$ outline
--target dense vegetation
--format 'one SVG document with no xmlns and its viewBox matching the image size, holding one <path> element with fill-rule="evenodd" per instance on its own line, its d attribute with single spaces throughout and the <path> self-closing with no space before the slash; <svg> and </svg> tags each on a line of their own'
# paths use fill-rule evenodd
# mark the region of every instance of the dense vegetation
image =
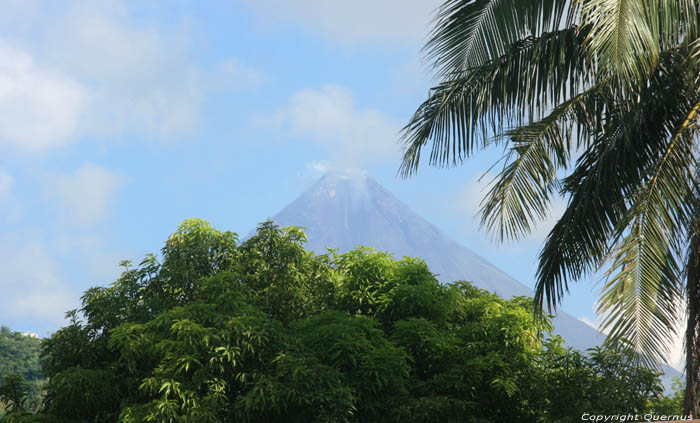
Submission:
<svg viewBox="0 0 700 423">
<path fill-rule="evenodd" d="M 17 406 L 2 422 L 385 422 L 489 422 L 493 421 L 578 422 L 582 413 L 639 413 L 655 410 L 678 412 L 679 402 L 658 397 L 662 389 L 657 372 L 633 365 L 630 353 L 606 345 L 587 355 L 565 348 L 559 337 L 545 338 L 550 322 L 534 318 L 531 298 L 504 300 L 463 281 L 441 286 L 422 260 L 410 258 L 394 260 L 390 255 L 362 248 L 342 254 L 315 255 L 303 249 L 304 233 L 295 227 L 282 229 L 266 221 L 252 238 L 238 246 L 235 233 L 214 231 L 206 222 L 192 219 L 185 221 L 162 249 L 162 261 L 151 255 L 135 267 L 124 261 L 125 271 L 111 287 L 95 287 L 84 293 L 82 310 L 71 312 L 72 323 L 43 342 L 44 369 L 50 379 L 42 412 L 36 416 Z M 14 380 L 15 386 L 0 385 L 0 395 L 21 404 Z"/>
<path fill-rule="evenodd" d="M 421 159 L 437 166 L 454 166 L 485 148 L 497 148 L 504 155 L 489 171 L 497 171 L 482 202 L 481 221 L 499 239 L 517 240 L 531 232 L 552 210 L 553 200 L 563 195 L 567 207 L 542 244 L 536 276 L 535 299 L 537 310 L 559 306 L 571 283 L 603 270 L 608 276 L 598 302 L 598 312 L 611 339 L 632 344 L 643 362 L 651 365 L 666 359 L 680 323 L 685 323 L 686 412 L 700 418 L 700 171 L 700 0 L 445 0 L 436 13 L 424 51 L 439 80 L 404 129 L 405 150 L 401 171 L 404 177 L 417 171 Z"/>
<path fill-rule="evenodd" d="M 26 405 L 30 408 L 38 403 L 42 384 L 46 382 L 41 369 L 40 359 L 41 343 L 39 339 L 23 335 L 21 332 L 15 332 L 4 326 L 0 326 L 0 383 L 4 380 L 7 375 L 15 375 L 20 376 L 26 385 L 29 397 Z M 4 409 L 4 405 L 0 401 L 0 412 Z"/>
</svg>

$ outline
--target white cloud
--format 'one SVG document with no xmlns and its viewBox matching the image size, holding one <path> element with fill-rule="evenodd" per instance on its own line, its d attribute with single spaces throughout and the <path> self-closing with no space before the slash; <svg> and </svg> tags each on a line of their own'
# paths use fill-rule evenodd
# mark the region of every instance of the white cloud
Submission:
<svg viewBox="0 0 700 423">
<path fill-rule="evenodd" d="M 96 223 L 106 216 L 109 203 L 113 196 L 123 183 L 123 176 L 118 173 L 112 172 L 91 163 L 87 163 L 79 168 L 73 173 L 69 175 L 55 175 L 47 182 L 48 188 L 59 201 L 62 208 L 68 216 L 69 220 L 75 223 L 86 224 Z"/>
<path fill-rule="evenodd" d="M 3 270 L 3 275 L 0 279 L 0 289 L 3 294 L 0 298 L 0 320 L 15 319 L 34 319 L 47 321 L 53 324 L 63 323 L 64 314 L 67 310 L 78 307 L 77 295 L 71 295 L 71 291 L 61 280 L 56 262 L 49 256 L 42 245 L 37 242 L 24 240 L 19 242 L 6 236 L 0 244 L 0 265 Z"/>
<path fill-rule="evenodd" d="M 238 59 L 233 58 L 229 58 L 219 63 L 214 71 L 208 79 L 210 83 L 208 88 L 213 91 L 223 88 L 234 89 L 239 89 L 259 86 L 265 81 L 266 75 L 259 69 L 241 63 Z"/>
<path fill-rule="evenodd" d="M 183 137 L 197 127 L 202 107 L 207 95 L 258 86 L 264 80 L 261 72 L 233 58 L 226 58 L 205 67 L 198 64 L 188 31 L 183 27 L 165 27 L 139 22 L 131 15 L 127 4 L 119 0 L 110 0 L 98 4 L 73 1 L 49 13 L 40 1 L 24 4 L 17 2 L 10 4 L 11 14 L 31 26 L 31 32 L 10 27 L 5 33 L 13 42 L 0 38 L 0 146 L 6 144 L 16 150 L 33 153 L 45 152 L 77 141 L 82 136 L 112 137 L 127 134 L 143 134 L 152 139 L 169 140 Z"/>
<path fill-rule="evenodd" d="M 327 172 L 330 168 L 331 167 L 330 163 L 324 160 L 320 160 L 322 161 L 312 161 L 306 164 L 306 168 L 313 171 L 317 173 L 323 173 Z"/>
<path fill-rule="evenodd" d="M 111 282 L 117 279 L 123 269 L 118 266 L 121 261 L 134 255 L 112 249 L 109 245 L 104 242 L 100 235 L 91 230 L 82 234 L 71 227 L 71 230 L 57 235 L 51 246 L 51 250 L 58 255 L 68 255 L 75 254 L 80 265 L 81 275 L 84 279 L 101 286 L 107 286 Z"/>
<path fill-rule="evenodd" d="M 270 22 L 271 17 L 280 20 L 292 20 L 337 42 L 348 45 L 363 43 L 379 42 L 417 44 L 422 40 L 431 28 L 430 23 L 434 15 L 434 10 L 442 4 L 442 0 L 356 0 L 351 2 L 327 0 L 250 0 L 248 1 L 259 14 L 261 22 Z"/>
<path fill-rule="evenodd" d="M 98 235 L 92 232 L 88 236 L 76 235 L 74 230 L 68 231 L 54 239 L 46 228 L 25 228 L 20 231 L 0 235 L 0 266 L 2 273 L 0 280 L 0 322 L 11 323 L 14 329 L 29 329 L 44 335 L 48 331 L 54 331 L 65 323 L 64 315 L 66 311 L 80 307 L 80 295 L 87 287 L 96 285 L 107 286 L 118 277 L 122 269 L 118 268 L 118 263 L 125 258 L 124 254 L 108 250 Z"/>
<path fill-rule="evenodd" d="M 83 6 L 74 8 L 69 14 L 49 28 L 48 60 L 86 83 L 93 94 L 94 102 L 85 121 L 88 131 L 102 136 L 134 131 L 167 138 L 192 129 L 197 121 L 199 110 L 205 94 L 205 78 L 200 68 L 194 65 L 188 50 L 188 38 L 183 34 L 165 34 L 152 27 L 139 27 L 129 24 L 125 7 L 118 2 L 106 10 L 96 7 Z"/>
<path fill-rule="evenodd" d="M 357 167 L 375 160 L 388 157 L 398 157 L 399 151 L 397 142 L 400 126 L 377 110 L 370 108 L 361 109 L 356 106 L 350 92 L 345 88 L 335 85 L 326 85 L 318 90 L 304 90 L 294 93 L 287 104 L 280 109 L 271 117 L 265 119 L 287 128 L 297 137 L 309 138 L 327 151 L 333 164 L 342 167 Z"/>
<path fill-rule="evenodd" d="M 2 169 L 0 169 L 0 201 L 3 201 L 9 199 L 11 195 L 13 183 L 13 179 L 11 175 Z"/>
<path fill-rule="evenodd" d="M 14 187 L 15 182 L 13 176 L 4 169 L 0 168 L 0 222 L 4 221 L 7 224 L 14 223 L 22 217 L 20 202 L 15 198 Z"/>
<path fill-rule="evenodd" d="M 33 57 L 28 53 L 0 39 L 0 145 L 4 144 L 21 151 L 36 152 L 62 146 L 71 142 L 78 132 L 80 120 L 88 102 L 88 94 L 83 86 L 56 69 L 37 65 Z"/>
<path fill-rule="evenodd" d="M 41 5 L 41 0 L 3 0 L 2 5 L 2 13 L 0 13 L 0 23 L 5 24 L 11 24 L 19 22 L 23 23 L 31 19 L 31 17 L 36 15 Z"/>
</svg>

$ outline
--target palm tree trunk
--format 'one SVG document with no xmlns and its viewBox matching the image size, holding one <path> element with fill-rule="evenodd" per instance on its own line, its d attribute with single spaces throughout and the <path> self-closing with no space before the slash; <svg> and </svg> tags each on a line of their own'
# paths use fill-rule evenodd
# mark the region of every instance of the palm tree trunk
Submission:
<svg viewBox="0 0 700 423">
<path fill-rule="evenodd" d="M 693 223 L 687 269 L 687 324 L 685 341 L 686 355 L 686 385 L 684 405 L 685 415 L 691 415 L 695 418 L 699 416 L 698 403 L 698 391 L 700 379 L 700 362 L 698 353 L 700 348 L 700 300 L 700 228 L 697 220 Z"/>
</svg>

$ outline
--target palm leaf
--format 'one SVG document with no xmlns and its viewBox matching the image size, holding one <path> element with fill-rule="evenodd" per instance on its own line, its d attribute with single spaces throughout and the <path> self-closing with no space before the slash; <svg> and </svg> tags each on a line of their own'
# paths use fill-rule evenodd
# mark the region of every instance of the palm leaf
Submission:
<svg viewBox="0 0 700 423">
<path fill-rule="evenodd" d="M 621 102 L 615 100 L 612 92 L 607 96 L 612 100 L 604 101 L 604 127 L 590 129 L 594 139 L 578 161 L 575 170 L 563 180 L 563 192 L 570 196 L 567 209 L 551 231 L 540 254 L 535 296 L 536 303 L 540 308 L 546 300 L 549 309 L 556 308 L 570 281 L 582 278 L 599 267 L 609 252 L 618 227 L 629 211 L 628 199 L 636 195 L 667 147 L 670 136 L 674 132 L 679 116 L 685 117 L 690 108 L 681 100 L 689 96 L 687 81 L 693 79 L 680 77 L 687 62 L 684 56 L 675 52 L 668 52 L 661 57 L 660 64 L 648 82 L 648 88 L 639 95 Z"/>
<path fill-rule="evenodd" d="M 646 364 L 651 365 L 661 362 L 667 357 L 669 344 L 675 334 L 676 312 L 682 292 L 678 285 L 680 278 L 679 268 L 675 253 L 668 244 L 665 232 L 651 218 L 649 222 L 644 219 L 651 216 L 647 215 L 636 220 L 629 233 L 615 251 L 615 259 L 611 271 L 616 273 L 605 285 L 601 297 L 598 302 L 598 314 L 605 317 L 600 330 L 610 329 L 609 341 L 625 341 L 635 349 Z"/>
<path fill-rule="evenodd" d="M 477 148 L 476 140 L 481 139 L 481 147 L 486 147 L 492 140 L 489 135 L 502 133 L 507 126 L 520 126 L 525 119 L 537 119 L 561 102 L 585 89 L 592 79 L 590 63 L 584 58 L 580 49 L 586 33 L 574 27 L 522 40 L 513 44 L 506 54 L 479 67 L 462 72 L 432 89 L 429 97 L 419 108 L 403 130 L 404 156 L 399 173 L 406 177 L 417 170 L 423 146 L 433 140 L 429 164 L 436 165 L 453 165 L 467 157 Z"/>
<path fill-rule="evenodd" d="M 644 80 L 653 70 L 658 57 L 659 47 L 659 39 L 655 37 L 645 12 L 648 11 L 643 0 L 577 0 L 581 7 L 582 24 L 592 27 L 586 44 L 590 55 L 598 60 L 602 73 L 615 76 L 626 82 Z"/>
<path fill-rule="evenodd" d="M 494 179 L 492 186 L 483 200 L 481 210 L 481 222 L 490 232 L 495 230 L 501 242 L 504 238 L 515 239 L 530 232 L 536 222 L 546 217 L 550 200 L 558 182 L 557 171 L 568 166 L 574 136 L 578 137 L 578 146 L 584 143 L 586 133 L 585 125 L 577 125 L 577 130 L 573 131 L 575 123 L 598 119 L 588 114 L 596 109 L 592 103 L 596 102 L 600 86 L 596 85 L 568 100 L 556 108 L 547 116 L 539 121 L 507 131 L 504 136 L 510 138 L 512 146 L 506 155 L 504 168 Z"/>
<path fill-rule="evenodd" d="M 652 72 L 658 60 L 660 52 L 697 38 L 698 22 L 697 2 L 693 0 L 577 0 L 581 13 L 581 26 L 591 27 L 586 44 L 588 53 L 599 65 L 599 71 L 607 75 L 614 76 L 621 82 L 623 87 L 645 80 Z"/>
<path fill-rule="evenodd" d="M 665 358 L 676 320 L 675 309 L 681 295 L 682 266 L 681 261 L 683 254 L 681 237 L 694 218 L 695 174 L 698 167 L 696 137 L 700 99 L 695 90 L 686 90 L 669 108 L 673 118 L 667 145 L 646 182 L 635 196 L 627 215 L 620 223 L 620 232 L 629 227 L 629 231 L 618 244 L 612 254 L 613 262 L 610 272 L 615 275 L 605 286 L 603 294 L 599 302 L 599 313 L 605 315 L 604 328 L 611 327 L 611 338 L 626 339 L 651 363 Z"/>
<path fill-rule="evenodd" d="M 538 36 L 543 33 L 560 29 L 563 15 L 568 8 L 569 3 L 555 0 L 447 0 L 438 10 L 435 20 L 435 26 L 424 49 L 427 53 L 426 58 L 433 63 L 443 77 L 453 73 L 480 66 L 505 54 L 511 44 L 529 36 Z"/>
<path fill-rule="evenodd" d="M 676 47 L 682 44 L 687 44 L 691 43 L 698 38 L 698 5 L 696 0 L 649 0 L 644 2 L 646 18 L 655 37 L 657 37 L 662 50 Z"/>
</svg>

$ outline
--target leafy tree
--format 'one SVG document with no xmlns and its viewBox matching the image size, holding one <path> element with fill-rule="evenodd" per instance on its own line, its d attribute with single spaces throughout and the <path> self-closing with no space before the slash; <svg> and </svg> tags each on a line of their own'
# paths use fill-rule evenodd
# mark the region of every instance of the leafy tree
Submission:
<svg viewBox="0 0 700 423">
<path fill-rule="evenodd" d="M 43 416 L 34 415 L 29 409 L 34 408 L 35 399 L 29 396 L 33 392 L 31 383 L 26 382 L 21 375 L 11 374 L 7 374 L 0 381 L 0 405 L 3 405 L 4 410 L 0 409 L 0 423 L 41 423 L 46 422 Z"/>
<path fill-rule="evenodd" d="M 684 399 L 685 387 L 680 378 L 674 376 L 672 387 L 674 391 L 671 396 L 659 396 L 650 400 L 649 408 L 652 413 L 659 415 L 682 415 L 684 410 Z"/>
<path fill-rule="evenodd" d="M 697 416 L 697 391 L 700 387 L 700 237 L 698 227 L 697 169 L 700 98 L 700 51 L 698 2 L 693 0 L 665 1 L 447 0 L 437 13 L 436 24 L 426 46 L 428 60 L 433 61 L 440 81 L 404 128 L 405 152 L 400 172 L 405 176 L 417 171 L 423 148 L 431 142 L 429 163 L 440 166 L 457 164 L 481 149 L 496 145 L 505 147 L 504 166 L 491 185 L 481 208 L 482 224 L 503 238 L 518 239 L 547 215 L 551 199 L 559 193 L 567 198 L 568 208 L 551 231 L 540 254 L 535 300 L 538 306 L 556 307 L 570 283 L 610 263 L 610 276 L 603 289 L 599 308 L 613 340 L 628 342 L 646 364 L 656 364 L 667 355 L 681 303 L 687 299 L 686 360 L 686 409 Z"/>
<path fill-rule="evenodd" d="M 0 386 L 0 399 L 5 405 L 6 412 L 22 412 L 26 410 L 27 406 L 27 393 L 28 387 L 21 376 L 14 374 L 7 374 L 4 377 Z"/>
<path fill-rule="evenodd" d="M 549 386 L 575 387 L 591 394 L 578 398 L 580 409 L 643 407 L 660 393 L 658 375 L 604 350 L 582 359 L 580 375 L 575 384 L 557 368 L 564 355 L 561 345 L 544 340 L 551 323 L 534 316 L 530 298 L 503 300 L 465 282 L 441 286 L 422 260 L 410 258 L 394 260 L 390 255 L 365 248 L 318 256 L 303 249 L 304 235 L 298 228 L 282 228 L 265 221 L 252 238 L 237 246 L 234 235 L 217 231 L 201 220 L 187 220 L 165 244 L 162 261 L 150 255 L 137 268 L 125 263 L 126 270 L 110 287 L 89 289 L 83 297 L 82 319 L 76 311 L 68 312 L 72 322 L 43 343 L 44 367 L 50 379 L 44 408 L 40 414 L 15 413 L 12 422 L 284 422 L 344 422 L 403 421 L 410 422 L 570 421 L 581 416 L 567 415 L 566 398 Z M 610 385 L 606 395 L 593 395 L 597 387 Z M 613 382 L 624 377 L 631 383 Z"/>
<path fill-rule="evenodd" d="M 587 354 L 565 347 L 560 337 L 552 337 L 547 342 L 545 353 L 539 358 L 544 371 L 543 395 L 548 398 L 548 412 L 554 420 L 564 422 L 580 421 L 581 415 L 592 410 L 589 405 L 595 404 L 594 413 L 604 415 L 619 414 L 623 409 L 625 413 L 642 415 L 651 411 L 674 411 L 670 415 L 682 415 L 682 409 L 662 408 L 661 403 L 669 400 L 659 394 L 664 391 L 659 379 L 660 374 L 654 370 L 636 365 L 633 353 L 628 349 L 609 343 L 589 350 Z M 560 404 L 567 404 L 567 408 L 562 408 Z"/>
</svg>

